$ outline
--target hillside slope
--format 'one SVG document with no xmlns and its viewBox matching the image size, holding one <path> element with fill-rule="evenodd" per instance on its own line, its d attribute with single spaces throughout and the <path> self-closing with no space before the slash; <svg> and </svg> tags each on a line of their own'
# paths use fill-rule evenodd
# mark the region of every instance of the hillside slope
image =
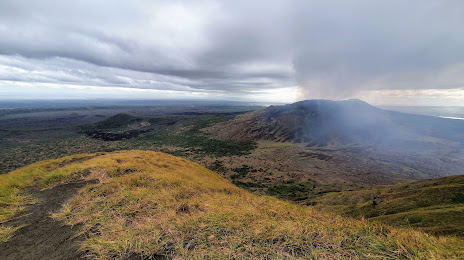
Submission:
<svg viewBox="0 0 464 260">
<path fill-rule="evenodd" d="M 285 164 L 287 175 L 304 176 L 304 178 L 294 178 L 290 181 L 299 182 L 313 180 L 335 186 L 336 182 L 343 183 L 365 185 L 392 184 L 460 174 L 464 174 L 464 121 L 400 113 L 379 109 L 360 100 L 331 101 L 327 100 L 307 100 L 286 105 L 269 107 L 236 116 L 234 119 L 202 129 L 216 138 L 226 140 L 230 139 L 255 141 L 259 144 L 254 156 L 263 164 L 277 161 L 275 168 Z M 261 148 L 271 146 L 278 147 L 270 151 Z M 283 146 L 290 147 L 284 151 Z M 252 161 L 243 164 L 251 165 Z M 258 164 L 255 168 L 264 167 Z M 321 161 L 316 158 L 326 158 Z"/>
<path fill-rule="evenodd" d="M 269 140 L 282 142 L 289 141 L 299 143 L 306 143 L 317 146 L 331 146 L 351 144 L 365 144 L 378 142 L 396 137 L 398 131 L 384 115 L 384 111 L 359 100 L 332 101 L 328 100 L 306 100 L 282 106 L 272 106 L 243 115 L 239 116 L 234 120 L 208 130 L 224 138 L 230 138 L 242 140 Z"/>
<path fill-rule="evenodd" d="M 307 100 L 281 106 L 273 106 L 238 116 L 233 120 L 215 126 L 205 130 L 215 134 L 222 138 L 229 138 L 241 140 L 268 140 L 282 142 L 288 141 L 298 143 L 306 143 L 313 146 L 375 145 L 408 147 L 412 145 L 421 146 L 425 143 L 455 142 L 460 143 L 464 142 L 464 122 L 428 116 L 413 115 L 379 109 L 360 100 L 345 100 L 341 101 L 321 100 Z"/>
<path fill-rule="evenodd" d="M 145 151 L 124 151 L 104 154 L 79 155 L 41 162 L 0 176 L 0 199 L 2 206 L 0 214 L 2 220 L 1 233 L 4 241 L 0 247 L 9 246 L 8 237 L 14 238 L 24 227 L 9 226 L 8 221 L 21 216 L 21 207 L 28 203 L 43 203 L 23 194 L 24 188 L 37 186 L 48 190 L 74 183 L 90 182 L 53 217 L 79 227 L 85 238 L 80 248 L 91 258 L 105 259 L 109 258 L 124 259 L 139 257 L 163 257 L 186 259 L 218 259 L 274 259 L 278 258 L 301 259 L 315 258 L 326 259 L 439 259 L 464 257 L 461 246 L 454 238 L 437 238 L 409 229 L 397 229 L 378 224 L 341 217 L 328 213 L 323 213 L 310 207 L 300 206 L 268 196 L 258 196 L 237 187 L 215 173 L 199 165 L 181 158 L 165 154 Z M 44 239 L 42 243 L 51 243 L 51 240 Z"/>
<path fill-rule="evenodd" d="M 358 217 L 362 216 L 385 223 L 396 226 L 409 226 L 439 235 L 446 235 L 450 234 L 464 237 L 464 175 L 459 175 L 404 184 L 388 186 L 375 186 L 365 190 L 335 193 L 330 193 L 316 199 L 319 208 L 343 214 L 349 216 Z"/>
</svg>

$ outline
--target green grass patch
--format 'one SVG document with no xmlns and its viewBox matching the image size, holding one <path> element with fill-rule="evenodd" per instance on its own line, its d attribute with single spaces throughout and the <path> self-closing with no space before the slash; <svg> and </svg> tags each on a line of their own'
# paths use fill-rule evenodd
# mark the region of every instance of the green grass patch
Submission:
<svg viewBox="0 0 464 260">
<path fill-rule="evenodd" d="M 227 172 L 227 168 L 224 166 L 223 162 L 216 160 L 208 167 L 208 168 L 213 171 L 219 173 L 223 173 Z"/>
<path fill-rule="evenodd" d="M 258 171 L 250 166 L 246 165 L 242 165 L 241 167 L 234 168 L 231 170 L 237 173 L 232 175 L 231 176 L 230 178 L 234 180 L 235 179 L 243 178 L 247 176 L 250 172 L 256 172 Z"/>
<path fill-rule="evenodd" d="M 211 125 L 211 124 L 221 122 L 230 118 L 228 117 L 222 117 L 213 116 L 190 122 L 185 126 L 190 128 L 185 131 L 177 133 L 170 129 L 166 129 L 146 136 L 140 139 L 141 142 L 150 142 L 159 146 L 165 145 L 184 148 L 186 152 L 190 152 L 199 155 L 208 155 L 217 157 L 239 155 L 244 155 L 248 154 L 257 147 L 256 142 L 231 140 L 223 140 L 215 139 L 209 134 L 199 131 L 201 129 Z M 177 152 L 176 156 L 184 154 Z"/>
<path fill-rule="evenodd" d="M 457 193 L 452 199 L 452 202 L 455 203 L 464 203 L 464 194 L 462 191 L 461 193 Z"/>
<path fill-rule="evenodd" d="M 68 177 L 61 172 L 53 172 L 45 176 L 44 177 L 41 182 L 41 184 L 43 187 L 47 187 L 52 185 L 55 184 L 60 183 L 66 179 Z"/>
<path fill-rule="evenodd" d="M 333 193 L 325 195 L 316 199 L 317 207 L 323 209 L 341 214 L 346 216 L 371 218 L 381 222 L 396 226 L 406 226 L 413 225 L 415 229 L 420 229 L 438 235 L 451 235 L 464 236 L 464 208 L 462 204 L 464 201 L 464 175 L 459 175 L 404 184 L 387 186 L 376 186 L 369 189 L 356 191 Z"/>
<path fill-rule="evenodd" d="M 423 218 L 421 215 L 413 215 L 408 218 L 408 223 L 414 225 L 412 224 L 416 224 L 422 222 Z"/>
<path fill-rule="evenodd" d="M 125 127 L 132 123 L 134 123 L 141 122 L 143 119 L 131 115 L 129 114 L 122 113 L 115 115 L 95 124 L 88 126 L 85 128 L 92 129 L 116 129 Z"/>
</svg>

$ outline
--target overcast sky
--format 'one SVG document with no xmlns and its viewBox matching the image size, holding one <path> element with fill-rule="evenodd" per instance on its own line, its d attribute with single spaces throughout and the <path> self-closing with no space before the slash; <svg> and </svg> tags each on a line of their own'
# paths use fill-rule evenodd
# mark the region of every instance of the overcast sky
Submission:
<svg viewBox="0 0 464 260">
<path fill-rule="evenodd" d="M 327 0 L 201 1 L 144 1 L 90 0 L 62 1 L 1 0 L 0 5 L 0 99 L 27 98 L 120 98 L 147 99 L 170 98 L 201 98 L 285 102 L 318 98 L 335 99 L 358 98 L 377 104 L 452 105 L 464 105 L 464 0 L 381 0 Z"/>
</svg>

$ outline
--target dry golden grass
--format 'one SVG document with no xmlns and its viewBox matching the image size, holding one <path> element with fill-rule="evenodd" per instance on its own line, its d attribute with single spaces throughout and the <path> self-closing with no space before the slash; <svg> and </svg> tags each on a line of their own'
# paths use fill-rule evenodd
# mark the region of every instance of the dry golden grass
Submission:
<svg viewBox="0 0 464 260">
<path fill-rule="evenodd" d="M 20 228 L 21 227 L 6 227 L 0 226 L 0 243 L 8 241 L 11 236 L 14 232 Z"/>
<path fill-rule="evenodd" d="M 267 196 L 258 196 L 237 187 L 213 172 L 199 165 L 184 159 L 160 153 L 143 151 L 122 151 L 98 156 L 86 161 L 57 168 L 58 161 L 48 161 L 9 174 L 15 175 L 36 168 L 40 169 L 40 182 L 46 187 L 78 179 L 100 179 L 99 183 L 86 186 L 54 216 L 71 224 L 83 224 L 83 230 L 89 238 L 82 245 L 82 250 L 88 250 L 89 255 L 98 259 L 121 258 L 136 255 L 146 256 L 163 255 L 178 259 L 353 259 L 450 259 L 463 257 L 462 247 L 453 238 L 437 238 L 408 229 L 398 229 L 378 224 L 341 217 L 328 213 L 323 213 L 313 208 L 297 205 Z"/>
<path fill-rule="evenodd" d="M 96 156 L 96 154 L 92 155 L 88 154 L 77 155 L 69 156 L 58 159 L 44 161 L 32 164 L 28 166 L 11 172 L 7 174 L 0 175 L 0 223 L 1 223 L 10 218 L 20 209 L 26 204 L 35 203 L 34 199 L 21 193 L 25 188 L 30 186 L 39 179 L 43 181 L 44 176 L 53 172 L 57 169 L 63 168 L 75 161 L 92 156 Z"/>
</svg>

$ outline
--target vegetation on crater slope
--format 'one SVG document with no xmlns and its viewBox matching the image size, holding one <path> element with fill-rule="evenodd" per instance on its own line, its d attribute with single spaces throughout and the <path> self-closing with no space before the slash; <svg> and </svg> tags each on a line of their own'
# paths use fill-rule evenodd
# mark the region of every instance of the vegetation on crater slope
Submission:
<svg viewBox="0 0 464 260">
<path fill-rule="evenodd" d="M 412 227 L 437 235 L 451 235 L 464 236 L 464 175 L 456 175 L 447 177 L 396 185 L 386 186 L 375 186 L 368 189 L 335 193 L 330 193 L 315 199 L 318 206 L 320 208 L 348 216 L 357 217 L 365 217 L 395 226 L 408 227 Z"/>
</svg>

